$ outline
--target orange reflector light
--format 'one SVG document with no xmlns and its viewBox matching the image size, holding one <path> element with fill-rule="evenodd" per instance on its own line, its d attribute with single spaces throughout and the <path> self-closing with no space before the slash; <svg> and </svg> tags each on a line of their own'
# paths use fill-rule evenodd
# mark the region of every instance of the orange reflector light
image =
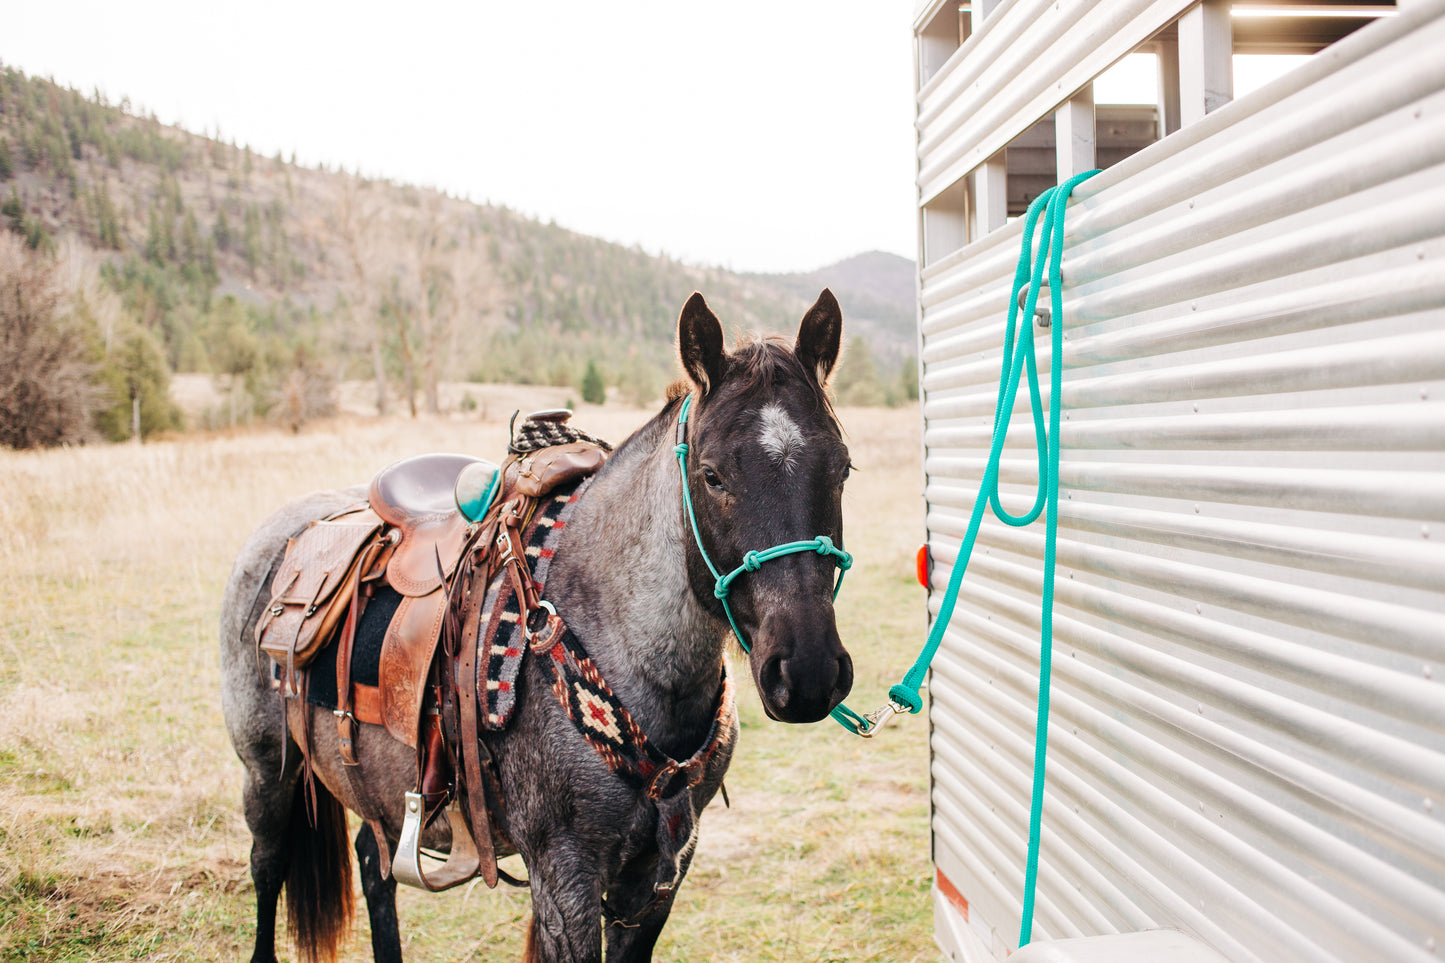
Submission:
<svg viewBox="0 0 1445 963">
<path fill-rule="evenodd" d="M 924 544 L 919 547 L 916 557 L 916 576 L 921 586 L 926 589 L 930 587 L 932 563 L 928 545 Z"/>
</svg>

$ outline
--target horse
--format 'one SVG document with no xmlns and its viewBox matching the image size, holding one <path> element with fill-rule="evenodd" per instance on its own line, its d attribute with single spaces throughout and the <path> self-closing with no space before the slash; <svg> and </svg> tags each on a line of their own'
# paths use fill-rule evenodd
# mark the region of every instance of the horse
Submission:
<svg viewBox="0 0 1445 963">
<path fill-rule="evenodd" d="M 679 313 L 676 347 L 685 377 L 671 387 L 663 409 L 615 450 L 584 490 L 558 540 L 544 593 L 650 743 L 673 759 L 689 759 L 724 722 L 707 762 L 678 788 L 641 787 L 612 769 L 584 738 L 552 692 L 542 657 L 526 656 L 511 727 L 480 736 L 496 765 L 503 799 L 492 824 L 497 855 L 522 854 L 533 904 L 523 960 L 608 962 L 649 960 L 676 897 L 676 888 L 691 862 L 696 830 L 672 853 L 659 852 L 660 793 L 670 793 L 671 813 L 700 814 L 721 787 L 737 737 L 736 716 L 720 714 L 720 702 L 732 703 L 726 656 L 734 631 L 746 646 L 748 667 L 766 715 L 787 724 L 817 722 L 839 704 L 853 685 L 852 662 L 837 632 L 833 608 L 837 560 L 824 551 L 795 551 L 761 565 L 744 563 L 750 552 L 805 538 L 842 547 L 841 498 L 850 458 L 825 386 L 840 354 L 842 316 L 835 297 L 826 288 L 803 316 L 794 344 L 768 337 L 726 349 L 721 322 L 695 292 Z M 373 957 L 378 962 L 401 960 L 394 877 L 384 875 L 377 834 L 363 824 L 351 842 L 345 813 L 381 810 L 387 842 L 394 846 L 403 823 L 403 797 L 416 780 L 416 753 L 378 725 L 359 725 L 355 769 L 342 766 L 330 711 L 278 696 L 254 642 L 254 626 L 285 543 L 311 523 L 363 498 L 363 488 L 314 493 L 280 509 L 251 536 L 237 558 L 224 593 L 220 619 L 223 711 L 231 741 L 244 767 L 243 807 L 253 841 L 249 863 L 257 900 L 253 961 L 273 961 L 278 896 L 285 886 L 292 939 L 307 960 L 333 959 L 352 915 L 351 851 L 354 847 L 370 921 Z M 309 713 L 310 788 L 285 714 Z M 451 838 L 444 822 L 429 828 L 423 844 L 445 852 Z M 714 564 L 737 570 L 722 600 Z"/>
</svg>

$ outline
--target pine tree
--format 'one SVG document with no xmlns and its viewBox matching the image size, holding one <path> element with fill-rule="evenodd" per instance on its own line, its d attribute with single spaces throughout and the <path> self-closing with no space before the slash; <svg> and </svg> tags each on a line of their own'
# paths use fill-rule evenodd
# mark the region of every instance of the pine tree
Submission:
<svg viewBox="0 0 1445 963">
<path fill-rule="evenodd" d="M 212 237 L 217 248 L 222 251 L 229 250 L 233 241 L 233 234 L 223 207 L 218 213 L 212 229 Z"/>
<path fill-rule="evenodd" d="M 840 404 L 858 406 L 875 406 L 883 404 L 886 398 L 869 345 L 863 337 L 854 337 L 850 341 L 832 384 Z"/>
<path fill-rule="evenodd" d="M 103 180 L 93 189 L 92 196 L 96 215 L 97 239 L 102 246 L 116 250 L 120 249 L 120 231 L 119 218 L 108 188 L 108 182 Z"/>
<path fill-rule="evenodd" d="M 146 259 L 158 265 L 163 266 L 166 259 L 168 245 L 167 236 L 169 232 L 164 229 L 163 220 L 157 207 L 152 205 L 149 215 L 145 248 Z"/>
<path fill-rule="evenodd" d="M 156 432 L 174 430 L 181 427 L 180 412 L 170 398 L 170 373 L 162 346 L 154 334 L 139 325 L 131 325 L 119 333 L 114 348 L 103 360 L 99 379 L 109 390 L 113 404 L 97 413 L 96 426 L 109 440 L 118 441 L 133 438 L 133 406 L 138 401 L 140 419 L 139 428 L 142 439 Z"/>
<path fill-rule="evenodd" d="M 604 404 L 606 396 L 606 392 L 602 377 L 594 360 L 589 359 L 579 387 L 584 402 L 592 404 Z"/>
<path fill-rule="evenodd" d="M 901 396 L 900 402 L 916 402 L 919 397 L 919 375 L 917 358 L 910 354 L 902 363 L 898 384 Z"/>
</svg>

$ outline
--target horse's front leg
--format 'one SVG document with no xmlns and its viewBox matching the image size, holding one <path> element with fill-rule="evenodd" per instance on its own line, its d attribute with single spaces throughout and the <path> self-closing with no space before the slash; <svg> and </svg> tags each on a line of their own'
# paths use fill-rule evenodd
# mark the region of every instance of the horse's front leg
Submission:
<svg viewBox="0 0 1445 963">
<path fill-rule="evenodd" d="M 678 889 L 690 868 L 693 850 L 680 854 L 680 873 L 674 890 L 665 896 L 657 895 L 658 858 L 656 853 L 630 861 L 609 888 L 606 897 L 605 941 L 607 963 L 644 963 L 651 960 L 656 942 L 670 915 Z"/>
<path fill-rule="evenodd" d="M 601 882 L 594 861 L 584 856 L 554 846 L 541 858 L 528 860 L 531 885 L 533 914 L 523 960 L 528 963 L 602 963 L 602 950 L 599 920 L 601 916 Z"/>
<path fill-rule="evenodd" d="M 382 878 L 380 857 L 375 833 L 367 823 L 363 822 L 355 838 L 355 849 L 360 869 L 362 888 L 367 904 L 370 926 L 373 957 L 375 963 L 401 963 L 402 959 L 398 921 L 395 902 L 397 883 L 394 876 Z"/>
</svg>

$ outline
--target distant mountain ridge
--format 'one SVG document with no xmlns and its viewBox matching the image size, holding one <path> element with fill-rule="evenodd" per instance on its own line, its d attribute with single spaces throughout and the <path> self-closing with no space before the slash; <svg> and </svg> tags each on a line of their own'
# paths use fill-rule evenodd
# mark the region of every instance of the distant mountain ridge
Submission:
<svg viewBox="0 0 1445 963">
<path fill-rule="evenodd" d="M 806 300 L 825 287 L 831 289 L 844 308 L 845 326 L 851 335 L 862 334 L 880 357 L 895 360 L 916 351 L 916 264 L 913 260 L 882 251 L 873 251 L 856 255 L 810 272 L 750 275 L 761 283 L 776 285 Z"/>
<path fill-rule="evenodd" d="M 656 397 L 675 372 L 671 342 L 678 309 L 692 290 L 701 290 L 730 329 L 790 334 L 822 286 L 831 287 L 842 303 L 848 335 L 861 335 L 889 365 L 914 351 L 913 262 L 876 251 L 802 274 L 744 274 L 678 262 L 436 191 L 263 157 L 246 147 L 191 133 L 0 65 L 0 229 L 12 228 L 34 248 L 79 247 L 122 301 L 125 316 L 156 342 L 171 371 L 211 373 L 232 385 L 228 418 L 263 412 L 276 404 L 299 371 L 312 381 L 375 380 L 378 407 L 437 408 L 439 381 L 494 380 L 577 386 L 588 364 L 597 365 L 611 387 L 639 400 Z"/>
</svg>

